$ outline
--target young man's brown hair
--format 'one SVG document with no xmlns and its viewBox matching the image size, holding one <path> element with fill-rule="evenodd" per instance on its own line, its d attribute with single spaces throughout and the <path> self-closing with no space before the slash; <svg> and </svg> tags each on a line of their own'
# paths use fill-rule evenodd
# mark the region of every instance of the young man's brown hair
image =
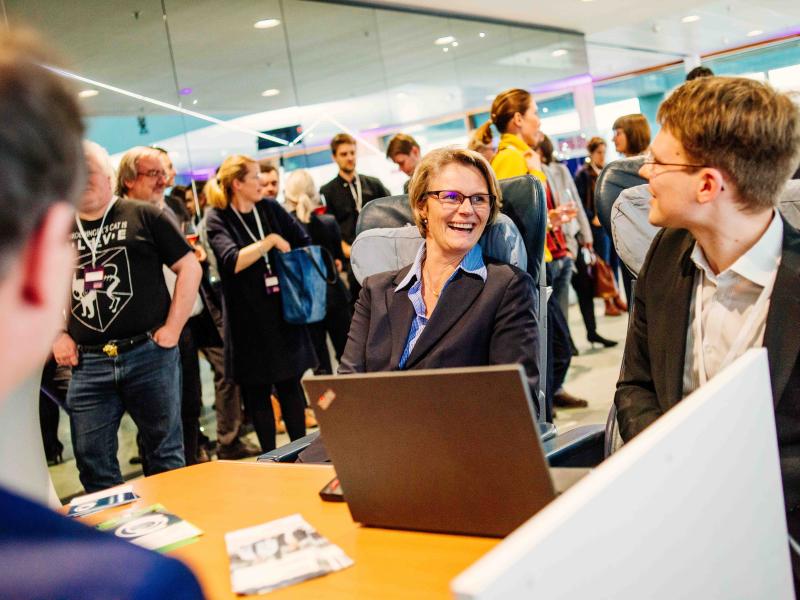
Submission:
<svg viewBox="0 0 800 600">
<path fill-rule="evenodd" d="M 745 78 L 731 77 L 710 77 L 696 79 L 685 83 L 675 90 L 660 106 L 657 117 L 659 124 L 682 144 L 690 163 L 718 168 L 730 179 L 735 187 L 739 201 L 746 209 L 757 210 L 774 206 L 781 189 L 796 167 L 800 150 L 800 110 L 788 95 L 777 91 L 768 84 Z"/>
<path fill-rule="evenodd" d="M 356 141 L 354 137 L 346 133 L 340 133 L 335 135 L 332 139 L 330 143 L 331 153 L 335 155 L 339 146 L 346 144 L 356 145 Z"/>
<path fill-rule="evenodd" d="M 399 133 L 392 137 L 387 146 L 386 157 L 391 160 L 396 154 L 403 154 L 410 155 L 414 147 L 418 149 L 421 147 L 412 136 L 403 133 Z"/>
</svg>

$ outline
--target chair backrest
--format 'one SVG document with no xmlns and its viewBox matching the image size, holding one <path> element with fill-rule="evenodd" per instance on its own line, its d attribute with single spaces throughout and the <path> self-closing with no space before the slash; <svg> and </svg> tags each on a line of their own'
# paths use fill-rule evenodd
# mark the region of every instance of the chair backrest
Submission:
<svg viewBox="0 0 800 600">
<path fill-rule="evenodd" d="M 540 338 L 539 359 L 540 373 L 547 373 L 547 344 L 543 343 L 547 338 L 547 296 L 543 259 L 547 220 L 546 198 L 544 188 L 539 180 L 529 175 L 499 180 L 503 201 L 501 211 L 509 219 L 499 218 L 482 238 L 481 243 L 486 254 L 524 269 L 530 274 L 534 282 Z M 356 226 L 357 237 L 351 250 L 351 264 L 357 278 L 373 273 L 398 269 L 412 262 L 419 244 L 414 238 L 419 236 L 415 226 L 410 228 L 414 221 L 407 194 L 371 200 L 361 209 Z M 545 406 L 545 377 L 540 377 L 538 406 Z M 384 228 L 395 228 L 393 233 L 385 232 Z M 366 235 L 368 230 L 382 230 Z M 525 252 L 519 247 L 520 239 Z M 374 246 L 379 241 L 381 248 Z M 527 259 L 525 265 L 521 258 Z"/>
<path fill-rule="evenodd" d="M 621 192 L 628 188 L 647 183 L 648 182 L 637 173 L 643 164 L 643 156 L 620 159 L 607 164 L 599 176 L 595 188 L 595 204 L 597 216 L 605 230 L 611 235 L 612 234 L 610 217 L 613 204 Z"/>
<path fill-rule="evenodd" d="M 355 278 L 360 283 L 368 276 L 381 272 L 398 270 L 412 263 L 423 240 L 416 226 L 405 225 L 401 227 L 379 228 L 368 229 L 358 234 L 352 245 L 351 252 L 351 264 Z M 495 222 L 486 230 L 479 242 L 485 255 L 525 270 L 527 266 L 527 256 L 521 235 L 511 219 L 505 215 L 499 214 Z"/>
<path fill-rule="evenodd" d="M 527 256 L 527 265 L 525 269 L 532 277 L 535 282 L 539 281 L 545 239 L 547 211 L 545 194 L 541 183 L 530 175 L 525 175 L 499 181 L 503 200 L 502 213 L 508 216 L 519 231 Z M 395 228 L 415 224 L 407 195 L 398 195 L 374 200 L 364 205 L 359 215 L 356 227 L 357 236 L 367 230 L 378 228 Z M 499 243 L 505 236 L 509 226 L 501 220 L 492 226 L 503 228 L 491 233 Z M 500 260 L 510 262 L 484 245 L 484 252 Z M 483 238 L 490 234 L 488 229 Z M 382 270 L 391 270 L 391 266 Z"/>
</svg>

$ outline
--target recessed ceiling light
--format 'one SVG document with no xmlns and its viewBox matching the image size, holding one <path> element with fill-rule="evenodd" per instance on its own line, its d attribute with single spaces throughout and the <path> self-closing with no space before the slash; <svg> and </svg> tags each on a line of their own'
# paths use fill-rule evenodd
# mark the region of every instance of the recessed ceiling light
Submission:
<svg viewBox="0 0 800 600">
<path fill-rule="evenodd" d="M 480 32 L 479 35 L 480 38 L 484 38 L 486 37 L 486 33 L 484 32 Z"/>
<path fill-rule="evenodd" d="M 192 102 L 193 105 L 197 105 L 198 104 L 198 100 L 196 99 L 195 98 Z"/>
<path fill-rule="evenodd" d="M 449 48 L 448 47 L 444 47 L 443 49 L 443 53 L 444 51 L 445 53 L 449 51 Z"/>
<path fill-rule="evenodd" d="M 543 107 L 542 111 L 543 113 L 547 113 L 549 112 L 549 108 L 545 107 Z"/>
<path fill-rule="evenodd" d="M 568 54 L 568 50 L 564 49 L 558 49 L 554 51 L 551 54 L 552 57 L 557 57 L 564 56 Z"/>
<path fill-rule="evenodd" d="M 458 47 L 459 43 L 457 41 L 453 41 L 455 42 L 452 42 L 451 46 L 454 47 Z"/>
<path fill-rule="evenodd" d="M 281 22 L 279 19 L 270 18 L 272 19 L 268 19 L 260 20 L 254 23 L 254 28 L 259 29 L 267 29 L 279 26 Z"/>
<path fill-rule="evenodd" d="M 270 88 L 262 92 L 261 95 L 264 97 L 269 97 L 276 96 L 280 94 L 280 90 L 274 88 Z"/>
<path fill-rule="evenodd" d="M 446 45 L 456 41 L 455 37 L 451 35 L 447 36 L 443 37 L 438 38 L 433 42 L 437 45 Z"/>
<path fill-rule="evenodd" d="M 697 15 L 690 15 L 683 17 L 681 20 L 682 23 L 690 23 L 698 21 L 702 18 L 701 17 Z"/>
<path fill-rule="evenodd" d="M 81 98 L 88 98 L 93 97 L 98 95 L 100 93 L 96 90 L 91 89 L 87 89 L 79 92 L 78 95 Z"/>
<path fill-rule="evenodd" d="M 746 34 L 749 37 L 754 37 L 763 34 L 763 30 L 760 30 L 756 29 L 751 31 Z"/>
</svg>

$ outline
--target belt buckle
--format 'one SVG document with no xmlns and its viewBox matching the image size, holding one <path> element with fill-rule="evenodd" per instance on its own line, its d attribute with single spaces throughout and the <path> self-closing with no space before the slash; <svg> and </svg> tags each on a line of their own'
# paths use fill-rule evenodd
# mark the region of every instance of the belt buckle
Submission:
<svg viewBox="0 0 800 600">
<path fill-rule="evenodd" d="M 118 346 L 113 343 L 107 343 L 101 350 L 109 357 L 118 357 Z"/>
</svg>

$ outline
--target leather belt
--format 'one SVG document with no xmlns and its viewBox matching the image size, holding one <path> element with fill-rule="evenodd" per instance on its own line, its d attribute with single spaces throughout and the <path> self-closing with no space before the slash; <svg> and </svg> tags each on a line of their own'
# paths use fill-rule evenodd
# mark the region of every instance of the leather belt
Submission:
<svg viewBox="0 0 800 600">
<path fill-rule="evenodd" d="M 106 344 L 90 345 L 79 345 L 79 350 L 85 353 L 103 353 L 112 358 L 118 356 L 118 354 L 123 353 L 134 348 L 151 339 L 151 334 L 149 332 L 120 340 L 109 340 Z"/>
</svg>

